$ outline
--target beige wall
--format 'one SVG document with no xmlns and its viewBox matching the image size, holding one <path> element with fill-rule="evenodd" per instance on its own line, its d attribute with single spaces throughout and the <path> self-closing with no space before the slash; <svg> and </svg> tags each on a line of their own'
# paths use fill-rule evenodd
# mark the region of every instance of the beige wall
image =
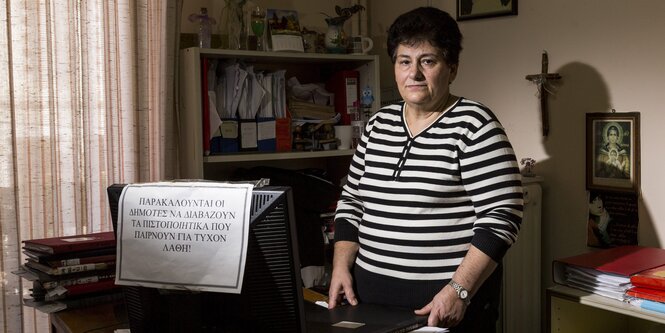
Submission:
<svg viewBox="0 0 665 333">
<path fill-rule="evenodd" d="M 452 88 L 454 93 L 480 101 L 491 107 L 507 129 L 518 158 L 531 157 L 538 161 L 536 172 L 544 177 L 543 252 L 543 284 L 551 285 L 550 264 L 553 258 L 571 255 L 586 251 L 585 142 L 585 112 L 606 112 L 614 107 L 617 111 L 637 111 L 641 113 L 642 191 L 639 201 L 639 241 L 641 245 L 661 246 L 665 235 L 665 178 L 661 173 L 665 168 L 665 151 L 661 145 L 665 139 L 665 114 L 662 97 L 665 93 L 665 0 L 600 0 L 590 1 L 568 0 L 528 0 L 519 2 L 519 15 L 459 22 L 465 38 L 459 74 Z M 392 83 L 392 68 L 385 53 L 385 32 L 396 15 L 415 6 L 432 5 L 455 13 L 455 1 L 433 0 L 368 0 L 368 19 L 371 36 L 376 40 L 374 52 L 381 55 L 383 90 L 389 90 Z M 563 77 L 550 100 L 550 134 L 546 141 L 542 139 L 539 105 L 535 86 L 525 79 L 525 75 L 539 73 L 542 50 L 548 50 L 550 72 L 559 72 Z M 319 11 L 333 12 L 334 4 L 322 0 L 272 1 L 262 2 L 267 5 L 298 9 L 304 25 L 324 27 Z M 199 5 L 193 1 L 187 1 L 183 13 L 194 12 Z M 193 29 L 183 22 L 183 30 Z M 199 0 L 203 3 L 222 2 Z"/>
</svg>

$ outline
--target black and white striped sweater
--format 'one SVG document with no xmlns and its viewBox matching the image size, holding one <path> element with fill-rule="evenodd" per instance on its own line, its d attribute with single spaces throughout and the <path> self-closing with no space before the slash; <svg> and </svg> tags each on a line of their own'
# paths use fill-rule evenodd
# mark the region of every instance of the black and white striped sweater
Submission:
<svg viewBox="0 0 665 333">
<path fill-rule="evenodd" d="M 351 163 L 347 183 L 338 203 L 335 220 L 335 240 L 357 241 L 360 247 L 356 260 L 357 267 L 390 280 L 433 281 L 445 281 L 450 279 L 472 244 L 498 262 L 516 240 L 522 217 L 523 204 L 521 178 L 515 155 L 502 126 L 492 112 L 483 105 L 461 97 L 455 105 L 429 127 L 414 137 L 409 136 L 402 114 L 403 103 L 386 106 L 380 110 L 369 120 Z"/>
</svg>

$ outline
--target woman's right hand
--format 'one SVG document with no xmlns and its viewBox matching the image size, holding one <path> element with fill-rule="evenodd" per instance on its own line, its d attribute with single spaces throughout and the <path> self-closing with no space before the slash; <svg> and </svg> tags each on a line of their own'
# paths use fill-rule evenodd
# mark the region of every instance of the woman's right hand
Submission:
<svg viewBox="0 0 665 333">
<path fill-rule="evenodd" d="M 348 268 L 344 267 L 337 267 L 333 269 L 329 290 L 328 308 L 332 309 L 341 304 L 345 298 L 351 305 L 355 305 L 358 303 L 353 289 L 353 278 Z"/>
</svg>

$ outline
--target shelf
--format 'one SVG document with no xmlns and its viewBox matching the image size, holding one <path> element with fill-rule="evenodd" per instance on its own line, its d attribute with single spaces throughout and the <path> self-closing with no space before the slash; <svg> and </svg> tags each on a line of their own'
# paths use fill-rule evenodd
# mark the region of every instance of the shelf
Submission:
<svg viewBox="0 0 665 333">
<path fill-rule="evenodd" d="M 590 293 L 577 289 L 560 285 L 555 285 L 547 289 L 547 297 L 550 303 L 552 298 L 557 298 L 566 300 L 586 306 L 614 313 L 614 317 L 619 314 L 632 318 L 636 318 L 655 323 L 665 324 L 665 314 L 657 312 L 646 310 L 633 305 L 606 297 Z M 547 315 L 552 317 L 550 322 L 555 320 L 552 312 Z M 560 311 L 560 310 L 553 308 L 549 311 Z M 556 320 L 561 320 L 558 314 Z"/>
<path fill-rule="evenodd" d="M 298 159 L 335 157 L 346 156 L 350 156 L 354 154 L 355 150 L 351 149 L 346 150 L 336 150 L 314 151 L 292 152 L 270 152 L 260 153 L 254 152 L 229 154 L 225 155 L 213 155 L 204 157 L 203 162 L 206 163 L 219 163 L 242 162 L 269 161 Z"/>
<path fill-rule="evenodd" d="M 241 58 L 247 61 L 253 62 L 270 63 L 278 63 L 282 64 L 287 63 L 322 63 L 357 62 L 364 63 L 378 61 L 375 55 L 332 54 L 310 53 L 288 52 L 267 52 L 239 50 L 213 49 L 206 49 L 192 48 L 192 50 L 197 50 L 202 55 L 207 57 L 232 58 Z"/>
</svg>

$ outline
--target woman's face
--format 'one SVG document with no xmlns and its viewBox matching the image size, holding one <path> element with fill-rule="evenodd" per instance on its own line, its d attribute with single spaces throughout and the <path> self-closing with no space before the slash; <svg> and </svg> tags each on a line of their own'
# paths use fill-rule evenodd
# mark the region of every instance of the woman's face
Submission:
<svg viewBox="0 0 665 333">
<path fill-rule="evenodd" d="M 617 143 L 618 141 L 618 131 L 614 128 L 610 128 L 608 131 L 608 141 L 613 144 Z"/>
<path fill-rule="evenodd" d="M 603 203 L 601 198 L 599 197 L 595 197 L 589 205 L 589 210 L 590 214 L 594 215 L 599 216 L 602 214 L 603 210 Z"/>
<path fill-rule="evenodd" d="M 396 82 L 401 96 L 410 107 L 426 111 L 441 111 L 449 95 L 449 85 L 455 78 L 457 71 L 457 65 L 450 66 L 445 62 L 439 49 L 434 47 L 428 41 L 411 46 L 401 44 L 397 47 L 394 67 Z"/>
</svg>

